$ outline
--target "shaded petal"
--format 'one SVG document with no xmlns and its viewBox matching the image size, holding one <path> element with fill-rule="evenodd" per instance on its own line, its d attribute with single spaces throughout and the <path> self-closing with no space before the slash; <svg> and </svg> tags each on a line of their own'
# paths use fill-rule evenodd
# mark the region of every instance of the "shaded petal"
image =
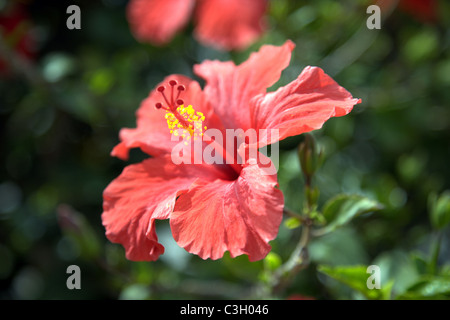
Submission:
<svg viewBox="0 0 450 320">
<path fill-rule="evenodd" d="M 221 173 L 213 166 L 183 165 L 173 165 L 169 155 L 146 160 L 138 164 L 134 164 L 126 167 L 120 176 L 110 183 L 103 193 L 103 207 L 102 222 L 106 229 L 106 236 L 111 242 L 122 244 L 126 251 L 126 256 L 128 260 L 141 261 L 155 260 L 164 252 L 164 248 L 158 241 L 154 223 L 155 219 L 167 219 L 172 211 L 175 203 L 176 197 L 188 188 L 198 177 L 205 181 L 212 180 L 222 177 Z"/>
<path fill-rule="evenodd" d="M 126 128 L 121 130 L 119 135 L 121 142 L 113 150 L 111 154 L 124 160 L 128 159 L 130 148 L 138 148 L 150 155 L 155 156 L 171 152 L 172 149 L 179 141 L 171 141 L 171 135 L 165 119 L 165 111 L 161 109 L 159 110 L 154 107 L 157 102 L 164 102 L 161 95 L 155 88 L 141 104 L 137 112 L 137 128 L 131 129 Z M 186 77 L 179 75 L 167 76 L 161 84 L 167 84 L 169 80 L 176 80 L 179 84 L 183 84 L 186 88 L 181 97 L 186 104 L 191 104 L 196 111 L 203 112 L 206 118 L 204 124 L 209 127 L 220 128 L 222 125 L 210 106 L 204 101 L 204 97 L 201 89 L 198 83 Z"/>
<path fill-rule="evenodd" d="M 229 50 L 237 49 L 238 50 L 244 49 L 256 40 L 263 32 L 265 28 L 265 24 L 263 20 L 264 15 L 267 10 L 267 0 L 200 0 L 197 7 L 195 16 L 197 24 L 195 34 L 199 41 L 203 43 L 220 49 Z"/>
<path fill-rule="evenodd" d="M 248 60 L 236 67 L 233 62 L 224 62 L 207 60 L 200 64 L 194 66 L 194 72 L 199 76 L 206 80 L 206 85 L 204 91 L 206 98 L 213 106 L 216 114 L 221 118 L 223 123 L 226 128 L 236 129 L 239 128 L 245 130 L 251 127 L 249 103 L 251 98 L 258 94 L 265 93 L 267 88 L 273 85 L 279 78 L 283 69 L 287 67 L 291 57 L 291 53 L 295 46 L 291 41 L 287 41 L 284 45 L 279 47 L 270 45 L 265 45 L 257 52 L 251 54 Z"/>
<path fill-rule="evenodd" d="M 176 33 L 187 24 L 196 0 L 131 0 L 128 5 L 127 10 L 127 18 L 132 32 L 136 39 L 143 42 L 149 42 L 158 45 L 164 44 L 170 41 Z"/>
<path fill-rule="evenodd" d="M 180 246 L 204 259 L 210 258 L 214 260 L 222 257 L 225 251 L 229 251 L 232 257 L 244 254 L 248 254 L 250 262 L 264 258 L 271 248 L 268 242 L 276 237 L 281 220 L 284 201 L 282 192 L 277 187 L 276 175 L 266 175 L 263 169 L 256 164 L 251 164 L 244 167 L 237 180 L 231 181 L 217 180 L 213 182 L 198 181 L 185 193 L 179 197 L 171 216 L 170 223 L 174 238 Z"/>
<path fill-rule="evenodd" d="M 339 85 L 321 69 L 317 67 L 306 67 L 296 80 L 285 86 L 278 89 L 277 91 L 255 97 L 250 104 L 252 124 L 252 127 L 256 129 L 279 129 L 279 138 L 271 137 L 267 139 L 265 135 L 259 137 L 259 147 L 267 145 L 290 136 L 294 136 L 306 132 L 321 128 L 325 121 L 332 117 L 338 117 L 348 114 L 352 109 L 354 105 L 360 103 L 362 100 L 353 98 L 349 92 Z"/>
</svg>

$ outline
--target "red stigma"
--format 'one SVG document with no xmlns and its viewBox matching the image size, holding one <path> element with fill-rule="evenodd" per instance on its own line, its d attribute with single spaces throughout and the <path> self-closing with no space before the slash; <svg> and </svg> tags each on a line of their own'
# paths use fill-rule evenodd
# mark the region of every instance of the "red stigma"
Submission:
<svg viewBox="0 0 450 320">
<path fill-rule="evenodd" d="M 178 82 L 175 80 L 170 80 L 168 83 L 170 87 L 170 98 L 169 100 L 165 93 L 166 86 L 162 85 L 161 85 L 157 87 L 157 91 L 161 94 L 166 104 L 166 108 L 162 103 L 159 102 L 155 104 L 156 109 L 162 109 L 170 111 L 174 111 L 179 105 L 183 105 L 184 101 L 181 99 L 179 99 L 181 92 L 186 90 L 186 87 L 183 85 L 178 85 Z M 176 90 L 178 91 L 176 97 L 174 95 L 174 88 L 177 86 Z"/>
</svg>

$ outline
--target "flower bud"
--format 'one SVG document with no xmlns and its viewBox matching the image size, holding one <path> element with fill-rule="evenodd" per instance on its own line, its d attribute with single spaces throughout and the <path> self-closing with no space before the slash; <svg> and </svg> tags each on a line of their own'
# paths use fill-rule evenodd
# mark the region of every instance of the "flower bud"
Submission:
<svg viewBox="0 0 450 320">
<path fill-rule="evenodd" d="M 302 171 L 306 179 L 309 180 L 318 169 L 322 163 L 323 158 L 323 154 L 321 150 L 319 151 L 315 140 L 311 134 L 305 133 L 304 136 L 304 140 L 299 146 L 298 150 L 298 154 Z"/>
</svg>

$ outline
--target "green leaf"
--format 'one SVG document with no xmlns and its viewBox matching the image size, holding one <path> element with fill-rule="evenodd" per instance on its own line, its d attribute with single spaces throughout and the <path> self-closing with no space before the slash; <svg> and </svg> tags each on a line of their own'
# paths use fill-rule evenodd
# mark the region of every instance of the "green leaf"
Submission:
<svg viewBox="0 0 450 320">
<path fill-rule="evenodd" d="M 443 276 L 450 277 L 450 265 L 448 264 L 447 264 L 443 266 L 442 267 L 440 271 L 440 275 Z"/>
<path fill-rule="evenodd" d="M 378 202 L 360 195 L 337 195 L 328 201 L 324 206 L 323 211 L 323 215 L 327 222 L 327 225 L 323 228 L 318 230 L 318 234 L 322 235 L 330 232 L 346 224 L 354 218 L 363 214 L 376 211 L 383 209 L 383 206 Z"/>
<path fill-rule="evenodd" d="M 430 219 L 432 224 L 434 228 L 439 229 L 446 227 L 450 222 L 450 191 L 445 191 L 439 198 L 435 195 L 431 195 L 429 199 Z"/>
<path fill-rule="evenodd" d="M 419 253 L 412 253 L 411 255 L 411 259 L 414 264 L 414 265 L 419 273 L 420 274 L 424 274 L 427 272 L 428 264 L 428 263 L 424 257 Z"/>
<path fill-rule="evenodd" d="M 416 300 L 431 299 L 435 300 L 437 299 L 448 300 L 450 297 L 450 276 L 425 276 L 413 285 L 402 295 L 396 299 L 403 300 Z"/>
<path fill-rule="evenodd" d="M 288 229 L 293 229 L 298 228 L 301 224 L 300 220 L 296 218 L 292 217 L 287 219 L 286 220 L 284 223 L 285 225 Z"/>
<path fill-rule="evenodd" d="M 389 299 L 390 297 L 393 282 L 391 281 L 385 284 L 381 284 L 381 289 L 368 289 L 367 282 L 371 274 L 368 270 L 368 266 L 361 265 L 349 266 L 339 266 L 335 267 L 320 265 L 318 267 L 318 271 L 325 274 L 330 277 L 342 283 L 359 292 L 369 299 L 379 300 L 382 299 Z"/>
<path fill-rule="evenodd" d="M 269 252 L 269 254 L 265 257 L 264 262 L 264 264 L 265 268 L 272 271 L 276 269 L 281 266 L 282 261 L 279 255 L 273 252 Z"/>
<path fill-rule="evenodd" d="M 413 284 L 420 278 L 419 271 L 416 264 L 410 254 L 404 251 L 397 249 L 389 251 L 385 251 L 378 255 L 371 263 L 380 267 L 382 284 L 394 279 L 395 281 L 392 289 L 394 297 L 402 294 Z"/>
</svg>

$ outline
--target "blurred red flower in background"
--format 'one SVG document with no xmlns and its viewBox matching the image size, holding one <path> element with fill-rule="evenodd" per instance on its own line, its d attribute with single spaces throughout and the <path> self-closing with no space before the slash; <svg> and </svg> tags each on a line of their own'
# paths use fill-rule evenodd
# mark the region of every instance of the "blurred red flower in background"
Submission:
<svg viewBox="0 0 450 320">
<path fill-rule="evenodd" d="M 31 60 L 35 57 L 35 43 L 30 32 L 31 21 L 27 9 L 27 7 L 16 2 L 5 5 L 4 9 L 0 11 L 0 36 L 4 39 L 5 43 L 15 54 L 19 55 L 23 58 Z M 8 67 L 9 61 L 2 61 L 0 58 L 0 72 L 5 73 L 9 70 Z"/>
<path fill-rule="evenodd" d="M 244 49 L 256 40 L 264 32 L 264 15 L 267 9 L 267 0 L 131 0 L 128 5 L 127 16 L 133 35 L 140 41 L 160 45 L 168 43 L 178 31 L 182 29 L 189 21 L 191 15 L 193 15 L 195 26 L 194 35 L 203 44 L 225 50 Z"/>
<path fill-rule="evenodd" d="M 418 20 L 422 22 L 435 22 L 437 19 L 437 5 L 436 0 L 401 0 L 399 4 L 399 8 L 403 11 L 413 16 Z"/>
<path fill-rule="evenodd" d="M 297 79 L 273 92 L 266 93 L 266 89 L 275 83 L 289 63 L 294 44 L 288 40 L 282 47 L 265 45 L 256 53 L 251 54 L 248 60 L 237 66 L 233 62 L 207 61 L 194 66 L 194 72 L 207 82 L 204 89 L 195 81 L 180 75 L 168 76 L 143 102 L 137 112 L 137 129 L 122 129 L 120 133 L 121 142 L 113 149 L 112 155 L 127 160 L 130 148 L 138 148 L 154 157 L 137 164 L 130 165 L 105 189 L 102 218 L 108 239 L 125 247 L 127 258 L 131 260 L 156 260 L 165 250 L 159 242 L 155 230 L 155 219 L 170 219 L 170 227 L 175 240 L 180 246 L 204 259 L 220 259 L 227 249 L 232 257 L 247 254 L 251 262 L 264 258 L 271 248 L 268 242 L 276 237 L 281 220 L 284 203 L 283 194 L 277 187 L 277 173 L 267 174 L 259 161 L 252 158 L 242 164 L 173 164 L 170 151 L 180 142 L 171 140 L 170 129 L 175 122 L 188 130 L 187 121 L 199 116 L 206 127 L 218 129 L 226 137 L 226 129 L 278 129 L 279 136 L 266 141 L 263 136 L 258 136 L 258 147 L 264 146 L 285 138 L 320 128 L 331 117 L 343 116 L 351 111 L 354 105 L 360 102 L 317 67 L 306 67 Z M 161 97 L 168 88 L 171 90 L 170 99 L 165 95 Z M 245 143 L 241 143 L 236 151 L 249 146 Z M 185 104 L 190 108 L 186 114 Z M 174 98 L 175 90 L 179 94 Z M 180 95 L 183 101 L 177 100 Z"/>
<path fill-rule="evenodd" d="M 420 22 L 427 23 L 435 23 L 438 18 L 437 0 L 379 0 L 374 3 L 379 6 L 383 12 L 389 12 L 397 7 L 402 11 L 410 15 Z"/>
</svg>

